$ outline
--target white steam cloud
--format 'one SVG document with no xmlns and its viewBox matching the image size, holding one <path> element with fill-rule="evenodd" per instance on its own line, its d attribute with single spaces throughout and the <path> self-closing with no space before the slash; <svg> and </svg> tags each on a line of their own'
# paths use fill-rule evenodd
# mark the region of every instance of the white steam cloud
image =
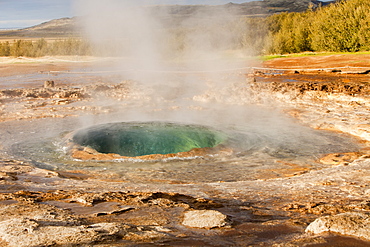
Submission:
<svg viewBox="0 0 370 247">
<path fill-rule="evenodd" d="M 131 66 L 125 65 L 127 69 L 134 69 L 143 71 L 168 70 L 164 65 L 169 60 L 175 60 L 188 61 L 185 67 L 195 69 L 225 69 L 226 62 L 220 66 L 221 57 L 227 49 L 230 49 L 238 34 L 231 24 L 236 18 L 226 7 L 216 6 L 201 6 L 194 11 L 194 7 L 180 8 L 176 5 L 171 6 L 157 5 L 144 5 L 151 1 L 111 0 L 104 1 L 94 0 L 80 0 L 76 6 L 78 14 L 83 17 L 86 34 L 93 43 L 112 55 L 124 57 L 129 60 Z M 219 60 L 216 67 L 214 61 Z"/>
<path fill-rule="evenodd" d="M 188 108 L 198 104 L 193 99 L 209 90 L 223 91 L 225 95 L 230 82 L 234 83 L 226 72 L 236 73 L 233 69 L 248 66 L 244 61 L 240 63 L 230 58 L 230 51 L 235 50 L 240 31 L 234 25 L 240 17 L 231 12 L 227 7 L 217 6 L 189 6 L 181 8 L 177 5 L 148 5 L 153 1 L 109 0 L 104 1 L 96 0 L 79 0 L 75 5 L 77 15 L 82 17 L 86 36 L 99 50 L 103 56 L 115 57 L 114 69 L 119 71 L 124 78 L 136 80 L 143 85 L 146 90 L 151 91 L 152 104 L 163 104 L 158 107 L 167 107 L 171 104 L 179 108 Z M 175 118 L 181 116 L 181 111 L 171 111 Z M 185 3 L 185 1 L 175 1 L 175 4 Z M 213 4 L 219 4 L 216 0 Z M 187 114 L 190 109 L 186 109 Z"/>
</svg>

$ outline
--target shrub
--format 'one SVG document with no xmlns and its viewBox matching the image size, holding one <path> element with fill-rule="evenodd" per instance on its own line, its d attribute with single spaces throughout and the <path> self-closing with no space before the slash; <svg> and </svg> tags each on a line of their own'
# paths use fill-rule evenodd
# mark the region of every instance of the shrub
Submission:
<svg viewBox="0 0 370 247">
<path fill-rule="evenodd" d="M 76 39 L 72 39 L 52 41 L 47 42 L 45 39 L 40 39 L 35 41 L 25 40 L 16 40 L 12 43 L 8 42 L 0 42 L 0 56 L 13 56 L 17 57 L 21 56 L 32 57 L 39 57 L 47 55 L 91 55 L 91 49 L 90 45 L 86 42 L 81 40 Z"/>
</svg>

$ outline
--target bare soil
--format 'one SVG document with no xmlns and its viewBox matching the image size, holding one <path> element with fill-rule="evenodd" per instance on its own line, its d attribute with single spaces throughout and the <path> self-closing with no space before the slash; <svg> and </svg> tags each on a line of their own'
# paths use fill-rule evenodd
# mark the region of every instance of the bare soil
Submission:
<svg viewBox="0 0 370 247">
<path fill-rule="evenodd" d="M 278 58 L 267 61 L 263 63 L 266 67 L 294 69 L 295 68 L 310 69 L 314 68 L 321 69 L 329 68 L 352 67 L 370 67 L 370 54 L 341 54 L 337 55 L 314 55 L 310 56 Z"/>
</svg>

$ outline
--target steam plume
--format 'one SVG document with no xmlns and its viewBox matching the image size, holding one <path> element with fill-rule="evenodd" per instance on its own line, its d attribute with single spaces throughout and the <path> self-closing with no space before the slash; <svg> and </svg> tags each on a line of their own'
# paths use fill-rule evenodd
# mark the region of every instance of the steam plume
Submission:
<svg viewBox="0 0 370 247">
<path fill-rule="evenodd" d="M 76 4 L 77 14 L 83 17 L 86 35 L 100 50 L 103 55 L 117 57 L 115 66 L 125 78 L 136 80 L 143 84 L 146 89 L 154 91 L 152 97 L 167 105 L 169 100 L 179 107 L 195 103 L 189 100 L 211 88 L 223 88 L 227 86 L 224 72 L 240 66 L 230 59 L 225 59 L 226 52 L 235 49 L 235 42 L 239 32 L 233 28 L 233 23 L 237 17 L 225 7 L 215 6 L 202 7 L 191 14 L 181 13 L 179 6 L 147 5 L 150 1 L 109 0 L 105 1 L 93 0 L 81 0 Z"/>
</svg>

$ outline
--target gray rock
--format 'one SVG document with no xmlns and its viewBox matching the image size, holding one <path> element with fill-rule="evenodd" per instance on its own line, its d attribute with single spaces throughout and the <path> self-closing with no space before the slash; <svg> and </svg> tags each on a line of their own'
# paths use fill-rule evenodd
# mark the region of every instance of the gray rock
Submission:
<svg viewBox="0 0 370 247">
<path fill-rule="evenodd" d="M 184 217 L 182 224 L 189 227 L 200 228 L 208 228 L 208 229 L 212 228 L 221 227 L 227 225 L 227 216 L 217 211 L 213 210 L 195 210 L 193 211 L 189 211 L 185 212 Z"/>
<path fill-rule="evenodd" d="M 73 244 L 90 243 L 111 237 L 120 233 L 124 229 L 121 225 L 114 223 L 103 223 L 86 226 L 42 226 L 35 219 L 21 218 L 16 218 L 10 220 L 2 221 L 0 225 L 0 238 L 8 244 L 5 246 L 14 247 L 43 246 L 58 244 L 58 245 Z"/>
<path fill-rule="evenodd" d="M 329 232 L 352 236 L 365 239 L 370 240 L 370 214 L 347 212 L 349 213 L 344 213 L 332 216 L 321 217 L 317 219 L 313 222 L 306 228 L 306 232 L 309 232 L 315 234 L 319 234 L 325 232 Z"/>
</svg>

